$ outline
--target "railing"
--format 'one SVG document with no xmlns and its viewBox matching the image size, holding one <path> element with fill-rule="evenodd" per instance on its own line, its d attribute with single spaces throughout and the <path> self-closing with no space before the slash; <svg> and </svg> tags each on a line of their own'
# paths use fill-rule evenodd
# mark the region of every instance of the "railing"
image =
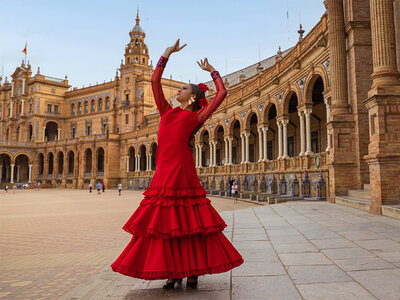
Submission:
<svg viewBox="0 0 400 300">
<path fill-rule="evenodd" d="M 48 178 L 50 179 L 53 178 L 53 174 L 48 174 L 47 177 Z"/>
<path fill-rule="evenodd" d="M 57 78 L 48 76 L 43 76 L 45 80 L 53 81 L 57 82 L 62 83 L 65 81 L 62 79 Z"/>
<path fill-rule="evenodd" d="M 91 172 L 85 172 L 84 175 L 84 177 L 91 177 Z"/>
<path fill-rule="evenodd" d="M 38 178 L 43 178 L 43 174 L 38 174 Z"/>
<path fill-rule="evenodd" d="M 57 178 L 62 178 L 63 177 L 63 173 L 57 173 Z"/>
<path fill-rule="evenodd" d="M 96 175 L 98 177 L 104 177 L 104 172 L 97 172 Z"/>
<path fill-rule="evenodd" d="M 73 173 L 67 173 L 67 176 L 68 178 L 73 177 Z"/>
</svg>

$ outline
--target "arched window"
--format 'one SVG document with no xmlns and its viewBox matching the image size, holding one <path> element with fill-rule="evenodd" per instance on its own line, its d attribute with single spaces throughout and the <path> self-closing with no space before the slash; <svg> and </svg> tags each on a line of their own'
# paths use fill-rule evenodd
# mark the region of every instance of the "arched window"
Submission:
<svg viewBox="0 0 400 300">
<path fill-rule="evenodd" d="M 94 98 L 91 102 L 91 112 L 95 112 L 95 101 Z"/>
<path fill-rule="evenodd" d="M 78 115 L 80 115 L 82 111 L 82 104 L 80 101 L 78 104 Z"/>
<path fill-rule="evenodd" d="M 85 101 L 84 106 L 84 112 L 85 114 L 88 113 L 88 101 Z"/>
<path fill-rule="evenodd" d="M 102 111 L 103 102 L 101 98 L 100 98 L 98 102 L 98 111 Z"/>
<path fill-rule="evenodd" d="M 109 97 L 106 97 L 106 102 L 105 106 L 106 104 L 105 108 L 107 111 L 110 107 L 110 101 Z"/>
<path fill-rule="evenodd" d="M 71 107 L 71 115 L 74 115 L 75 113 L 75 104 L 72 104 Z"/>
</svg>

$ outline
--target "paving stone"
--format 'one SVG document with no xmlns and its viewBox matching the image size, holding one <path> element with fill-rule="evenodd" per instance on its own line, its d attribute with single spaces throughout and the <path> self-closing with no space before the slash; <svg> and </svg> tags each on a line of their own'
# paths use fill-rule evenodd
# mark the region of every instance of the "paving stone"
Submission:
<svg viewBox="0 0 400 300">
<path fill-rule="evenodd" d="M 375 257 L 375 255 L 364 249 L 360 248 L 342 248 L 338 249 L 328 249 L 322 250 L 323 253 L 331 259 L 339 259 L 356 258 L 371 257 Z"/>
<path fill-rule="evenodd" d="M 294 265 L 328 265 L 333 263 L 320 253 L 283 253 L 279 255 L 284 265 L 289 265 L 287 266 Z"/>
<path fill-rule="evenodd" d="M 356 240 L 369 240 L 380 239 L 383 237 L 380 235 L 372 232 L 366 231 L 359 230 L 355 231 L 350 231 L 342 232 L 341 234 L 348 239 L 351 240 L 355 241 Z"/>
<path fill-rule="evenodd" d="M 374 253 L 378 256 L 386 260 L 386 261 L 393 262 L 399 262 L 400 264 L 400 252 L 394 252 L 388 251 L 390 252 L 380 252 Z"/>
<path fill-rule="evenodd" d="M 377 297 L 381 299 L 389 300 L 394 299 L 398 300 L 400 293 L 400 269 L 390 269 L 388 270 L 375 270 L 359 271 L 349 272 L 349 275 L 354 278 L 363 286 L 370 291 Z"/>
<path fill-rule="evenodd" d="M 354 242 L 366 249 L 372 251 L 400 251 L 400 243 L 387 239 L 378 239 L 376 240 L 358 241 Z"/>
<path fill-rule="evenodd" d="M 266 234 L 264 233 L 262 234 L 234 234 L 233 239 L 233 241 L 267 241 L 268 239 Z"/>
<path fill-rule="evenodd" d="M 306 284 L 302 284 L 296 285 L 304 299 L 311 300 L 357 300 L 362 299 L 364 300 L 377 299 L 372 295 L 365 289 L 358 284 L 354 282 L 341 282 L 339 283 L 328 283 Z"/>
<path fill-rule="evenodd" d="M 232 277 L 232 299 L 243 299 L 247 300 L 252 299 L 270 299 L 289 300 L 302 299 L 298 293 L 293 284 L 287 276 L 271 276 L 263 277 L 260 276 L 256 277 Z"/>
<path fill-rule="evenodd" d="M 280 262 L 245 262 L 240 266 L 232 270 L 232 276 L 263 276 L 278 275 L 282 275 L 286 274 L 285 270 Z"/>
<path fill-rule="evenodd" d="M 347 282 L 352 280 L 346 273 L 341 270 L 336 266 L 332 265 L 324 266 L 314 265 L 312 266 L 288 266 L 287 270 L 290 276 L 293 280 L 295 284 L 312 283 L 338 282 Z"/>
<path fill-rule="evenodd" d="M 346 248 L 353 248 L 358 246 L 354 243 L 346 239 L 342 238 L 336 238 L 334 239 L 321 239 L 311 240 L 311 242 L 315 244 L 319 249 L 327 249 Z"/>
<path fill-rule="evenodd" d="M 272 247 L 270 241 L 234 241 L 233 243 L 234 247 L 238 250 L 257 249 L 263 250 L 268 249 L 272 249 Z"/>
<path fill-rule="evenodd" d="M 319 250 L 310 243 L 302 243 L 298 244 L 274 244 L 274 247 L 278 254 L 279 253 L 287 253 L 306 252 L 319 252 Z"/>
<path fill-rule="evenodd" d="M 271 242 L 274 244 L 279 244 L 302 243 L 307 243 L 308 241 L 308 240 L 299 234 L 298 235 L 280 236 L 270 237 Z"/>
<path fill-rule="evenodd" d="M 364 258 L 359 258 L 343 259 L 339 260 L 335 259 L 334 262 L 336 264 L 341 268 L 346 271 L 367 270 L 388 269 L 395 268 L 394 264 L 389 263 L 382 259 L 377 257 L 368 257 Z"/>
<path fill-rule="evenodd" d="M 240 253 L 245 261 L 246 262 L 279 262 L 278 256 L 277 256 L 276 252 L 272 249 L 269 249 L 265 250 L 241 250 Z"/>
</svg>

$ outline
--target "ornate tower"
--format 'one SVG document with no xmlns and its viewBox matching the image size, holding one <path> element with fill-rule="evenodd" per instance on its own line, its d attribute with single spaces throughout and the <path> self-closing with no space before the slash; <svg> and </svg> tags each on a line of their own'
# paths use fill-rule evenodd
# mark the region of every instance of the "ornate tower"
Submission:
<svg viewBox="0 0 400 300">
<path fill-rule="evenodd" d="M 130 40 L 126 46 L 124 56 L 126 60 L 121 62 L 120 71 L 121 76 L 120 91 L 120 103 L 121 107 L 120 114 L 121 115 L 119 128 L 121 132 L 131 131 L 137 129 L 137 125 L 143 121 L 143 117 L 145 113 L 145 108 L 149 105 L 146 103 L 151 101 L 147 99 L 150 95 L 150 79 L 153 68 L 149 63 L 149 52 L 144 40 L 146 35 L 140 25 L 139 10 L 137 12 L 136 23 L 132 30 L 129 32 Z"/>
</svg>

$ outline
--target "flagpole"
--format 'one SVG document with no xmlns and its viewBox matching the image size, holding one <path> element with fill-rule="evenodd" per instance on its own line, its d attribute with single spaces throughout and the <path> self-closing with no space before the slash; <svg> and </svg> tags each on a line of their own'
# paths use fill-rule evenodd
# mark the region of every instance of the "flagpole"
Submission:
<svg viewBox="0 0 400 300">
<path fill-rule="evenodd" d="M 25 53 L 25 66 L 26 64 L 26 59 L 27 53 L 27 49 L 25 48 L 26 50 Z M 26 46 L 25 47 L 27 46 L 27 39 L 26 42 Z"/>
</svg>

